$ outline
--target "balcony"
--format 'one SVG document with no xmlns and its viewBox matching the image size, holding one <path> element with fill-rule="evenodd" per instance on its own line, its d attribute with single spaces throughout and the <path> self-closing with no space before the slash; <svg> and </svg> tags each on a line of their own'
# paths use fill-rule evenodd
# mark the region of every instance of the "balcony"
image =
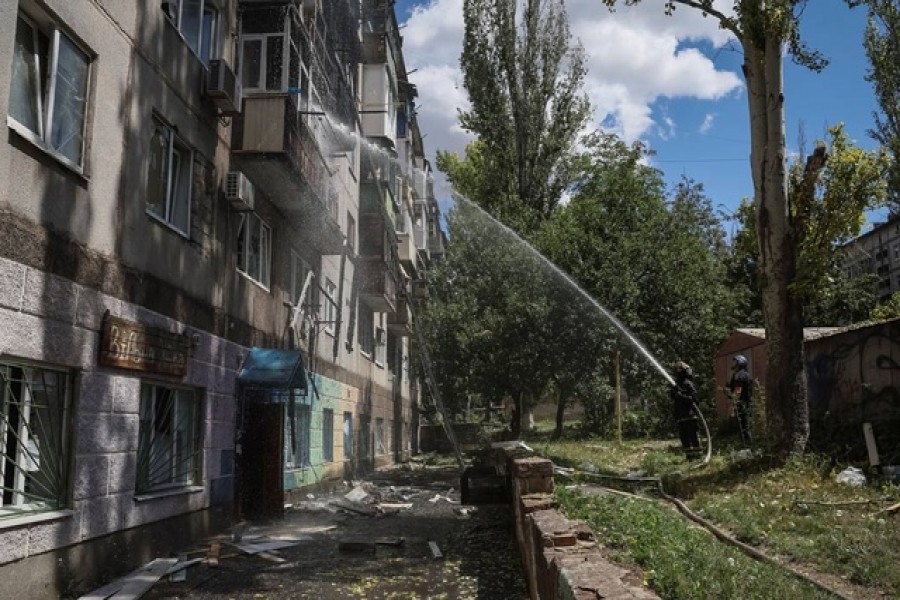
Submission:
<svg viewBox="0 0 900 600">
<path fill-rule="evenodd" d="M 401 295 L 397 300 L 395 312 L 389 313 L 387 325 L 388 331 L 399 337 L 409 337 L 411 330 L 411 316 L 408 304 L 408 299 Z"/>
<path fill-rule="evenodd" d="M 356 262 L 356 266 L 359 270 L 360 292 L 360 299 L 375 312 L 394 312 L 397 305 L 397 283 L 396 278 L 389 265 L 381 256 L 359 256 Z"/>
<path fill-rule="evenodd" d="M 327 204 L 330 193 L 330 175 L 309 122 L 320 117 L 300 114 L 291 95 L 277 93 L 244 97 L 242 115 L 234 120 L 232 148 L 235 167 L 248 175 L 253 182 L 293 224 L 301 224 L 304 231 L 315 232 L 308 239 L 323 254 L 340 254 L 343 240 L 342 233 Z"/>
<path fill-rule="evenodd" d="M 398 257 L 402 265 L 408 269 L 415 270 L 417 262 L 417 250 L 414 233 L 406 232 L 397 233 L 398 241 Z"/>
</svg>

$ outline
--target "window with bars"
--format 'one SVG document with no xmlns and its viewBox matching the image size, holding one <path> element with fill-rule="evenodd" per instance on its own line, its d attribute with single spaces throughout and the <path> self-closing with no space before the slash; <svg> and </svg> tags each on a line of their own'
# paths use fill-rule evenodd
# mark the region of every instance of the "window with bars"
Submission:
<svg viewBox="0 0 900 600">
<path fill-rule="evenodd" d="M 202 452 L 203 448 L 200 403 L 194 390 L 178 388 L 144 382 L 141 386 L 139 437 L 138 447 L 136 492 L 143 493 L 173 488 L 199 485 L 201 481 Z"/>
<path fill-rule="evenodd" d="M 0 362 L 0 480 L 2 487 L 0 498 L 0 517 L 18 515 L 26 512 L 61 509 L 67 505 L 70 473 L 69 463 L 72 434 L 71 419 L 71 377 L 68 372 L 27 365 Z"/>
</svg>

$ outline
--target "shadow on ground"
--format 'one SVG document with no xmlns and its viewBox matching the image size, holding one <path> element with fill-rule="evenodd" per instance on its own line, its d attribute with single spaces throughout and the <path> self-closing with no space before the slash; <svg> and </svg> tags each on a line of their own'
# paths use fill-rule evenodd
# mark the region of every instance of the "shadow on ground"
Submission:
<svg viewBox="0 0 900 600">
<path fill-rule="evenodd" d="M 420 465 L 375 473 L 358 486 L 369 494 L 364 500 L 350 505 L 358 510 L 337 509 L 335 503 L 346 504 L 347 486 L 327 496 L 318 495 L 287 512 L 284 520 L 237 528 L 243 540 L 309 537 L 294 547 L 248 556 L 229 543 L 231 536 L 222 537 L 222 554 L 217 568 L 201 563 L 189 569 L 186 582 L 174 583 L 163 579 L 143 598 L 147 600 L 169 598 L 214 599 L 309 599 L 322 600 L 352 598 L 391 599 L 445 599 L 512 600 L 528 598 L 518 551 L 511 530 L 511 516 L 506 505 L 461 507 L 459 503 L 459 478 L 456 469 Z M 413 507 L 380 514 L 377 503 L 412 503 Z M 434 541 L 442 556 L 435 558 L 429 543 Z M 339 548 L 341 542 L 353 542 L 353 551 Z M 206 551 L 208 543 L 196 546 L 197 556 Z"/>
</svg>

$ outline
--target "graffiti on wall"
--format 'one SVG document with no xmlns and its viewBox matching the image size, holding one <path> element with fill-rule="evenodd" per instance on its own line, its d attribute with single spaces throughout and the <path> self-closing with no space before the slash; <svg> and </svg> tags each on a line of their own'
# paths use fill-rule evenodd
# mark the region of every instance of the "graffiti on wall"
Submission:
<svg viewBox="0 0 900 600">
<path fill-rule="evenodd" d="M 811 429 L 811 442 L 818 447 L 841 445 L 856 454 L 865 451 L 862 423 L 872 423 L 880 447 L 887 449 L 900 446 L 900 434 L 897 426 L 900 421 L 900 320 L 849 332 L 810 342 L 807 349 L 808 362 L 807 367 Z"/>
</svg>

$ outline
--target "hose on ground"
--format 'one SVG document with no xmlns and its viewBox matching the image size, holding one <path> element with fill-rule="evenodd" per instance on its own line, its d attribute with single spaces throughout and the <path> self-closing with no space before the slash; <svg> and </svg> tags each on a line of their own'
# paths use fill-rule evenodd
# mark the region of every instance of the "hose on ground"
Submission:
<svg viewBox="0 0 900 600">
<path fill-rule="evenodd" d="M 706 529 L 722 542 L 736 548 L 748 556 L 758 561 L 783 570 L 797 578 L 811 585 L 817 589 L 841 600 L 852 600 L 851 598 L 819 582 L 802 572 L 782 563 L 751 546 L 736 539 L 715 525 L 691 511 L 683 501 L 666 493 L 662 480 L 654 477 L 625 477 L 601 474 L 597 474 L 575 470 L 571 473 L 577 478 L 597 478 L 632 482 L 655 483 L 661 498 L 674 505 L 682 515 Z M 653 500 L 649 498 L 596 484 L 597 488 L 622 496 L 643 500 Z"/>
</svg>

